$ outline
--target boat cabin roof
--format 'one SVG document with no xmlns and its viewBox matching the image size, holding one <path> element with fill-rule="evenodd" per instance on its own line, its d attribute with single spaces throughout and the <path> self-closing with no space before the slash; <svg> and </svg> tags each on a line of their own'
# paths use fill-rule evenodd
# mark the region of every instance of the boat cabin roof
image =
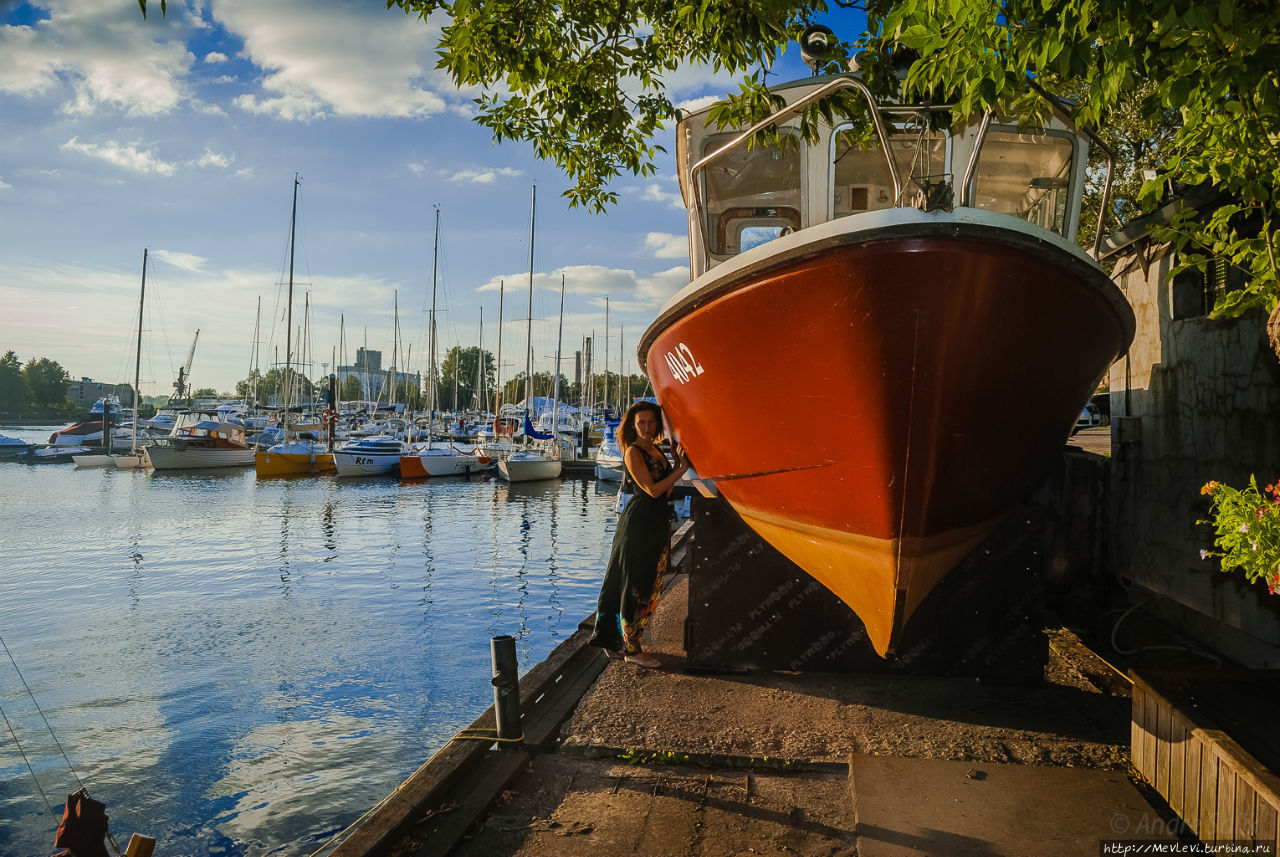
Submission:
<svg viewBox="0 0 1280 857">
<path fill-rule="evenodd" d="M 710 120 L 710 107 L 686 116 L 678 126 L 676 155 L 683 198 L 688 209 L 691 275 L 695 279 L 721 262 L 779 236 L 833 220 L 901 207 L 933 208 L 974 207 L 1017 218 L 1073 242 L 1076 236 L 1089 142 L 1055 112 L 1042 127 L 1024 128 L 1015 120 L 992 115 L 955 118 L 948 104 L 910 106 L 874 102 L 856 74 L 812 78 L 771 88 L 788 106 L 752 128 L 718 128 Z M 820 127 L 816 144 L 802 141 L 795 114 L 805 106 L 842 89 L 858 90 L 862 104 L 872 104 L 873 133 L 867 139 L 866 120 L 840 119 Z M 779 128 L 782 145 L 752 145 L 753 132 L 772 123 Z"/>
</svg>

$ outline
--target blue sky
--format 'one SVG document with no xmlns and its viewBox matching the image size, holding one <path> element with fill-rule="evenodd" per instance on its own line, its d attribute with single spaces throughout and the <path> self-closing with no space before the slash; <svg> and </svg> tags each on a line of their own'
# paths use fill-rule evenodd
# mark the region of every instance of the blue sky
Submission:
<svg viewBox="0 0 1280 857">
<path fill-rule="evenodd" d="M 496 348 L 499 279 L 506 282 L 502 377 L 522 371 L 528 289 L 530 188 L 538 185 L 533 338 L 536 369 L 549 370 L 554 355 L 560 274 L 566 275 L 564 350 L 569 357 L 594 330 L 603 347 L 606 295 L 610 305 L 610 368 L 617 369 L 620 326 L 628 368 L 635 372 L 635 342 L 664 301 L 688 281 L 685 218 L 669 154 L 655 177 L 616 180 L 621 202 L 604 216 L 570 209 L 560 195 L 569 181 L 522 143 L 493 144 L 489 133 L 471 120 L 473 91 L 458 91 L 435 65 L 437 27 L 375 3 L 328 0 L 171 0 L 163 18 L 156 3 L 144 22 L 134 0 L 65 0 L 19 3 L 0 2 L 0 350 L 57 360 L 73 376 L 105 381 L 131 380 L 142 250 L 150 247 L 142 394 L 166 394 L 198 328 L 201 332 L 191 377 L 196 386 L 230 390 L 252 365 L 257 298 L 263 305 L 258 359 L 265 370 L 284 349 L 283 287 L 293 175 L 302 175 L 295 283 L 295 330 L 309 292 L 314 375 L 332 358 L 344 316 L 348 363 L 364 342 L 391 357 L 393 303 L 398 293 L 402 348 L 410 348 L 409 370 L 426 366 L 435 205 L 442 211 L 437 306 L 439 348 L 476 345 L 483 308 L 485 348 Z M 696 107 L 737 86 L 732 78 L 694 67 L 669 80 L 676 102 Z M 776 69 L 783 81 L 807 73 L 792 49 Z M 670 129 L 659 141 L 674 153 Z"/>
</svg>

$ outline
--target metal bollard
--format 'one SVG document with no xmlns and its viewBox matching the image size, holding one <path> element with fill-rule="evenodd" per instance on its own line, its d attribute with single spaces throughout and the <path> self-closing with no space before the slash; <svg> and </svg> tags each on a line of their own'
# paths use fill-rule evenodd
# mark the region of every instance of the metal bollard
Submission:
<svg viewBox="0 0 1280 857">
<path fill-rule="evenodd" d="M 493 675 L 495 719 L 498 739 L 519 739 L 522 735 L 520 708 L 518 666 L 514 639 L 510 634 L 491 637 L 491 655 Z"/>
</svg>

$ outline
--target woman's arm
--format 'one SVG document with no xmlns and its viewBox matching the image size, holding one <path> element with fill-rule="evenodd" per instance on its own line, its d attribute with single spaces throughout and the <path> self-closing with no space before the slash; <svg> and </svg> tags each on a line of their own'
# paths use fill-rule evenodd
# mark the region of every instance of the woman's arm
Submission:
<svg viewBox="0 0 1280 857">
<path fill-rule="evenodd" d="M 627 448 L 624 458 L 625 464 L 633 480 L 640 489 L 650 496 L 655 498 L 664 497 L 681 477 L 689 468 L 688 462 L 681 455 L 674 470 L 661 480 L 655 483 L 649 471 L 644 455 L 638 447 L 633 445 Z"/>
</svg>

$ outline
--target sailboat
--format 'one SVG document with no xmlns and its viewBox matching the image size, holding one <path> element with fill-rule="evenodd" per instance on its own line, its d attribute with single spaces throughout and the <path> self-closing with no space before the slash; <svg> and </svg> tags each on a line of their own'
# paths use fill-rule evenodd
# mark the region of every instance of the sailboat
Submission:
<svg viewBox="0 0 1280 857">
<path fill-rule="evenodd" d="M 881 656 L 896 651 L 906 624 L 923 601 L 1052 471 L 1083 404 L 1135 335 L 1134 313 L 1117 286 L 1075 240 L 1091 138 L 1051 96 L 1039 128 L 993 114 L 956 117 L 948 104 L 898 104 L 878 100 L 856 72 L 775 86 L 780 109 L 750 128 L 720 128 L 707 108 L 683 117 L 676 136 L 679 177 L 687 206 L 693 280 L 664 306 L 637 346 L 641 365 L 707 490 L 718 491 L 753 530 L 850 606 Z M 865 104 L 875 140 L 865 148 L 850 138 L 854 120 L 828 116 L 807 140 L 796 114 L 841 91 Z M 823 414 L 828 432 L 796 432 L 791 411 L 759 407 L 756 390 L 802 390 L 806 411 Z M 1016 397 L 1006 430 L 993 430 L 978 403 L 994 385 Z M 747 146 L 759 131 L 771 125 L 793 145 Z"/>
<path fill-rule="evenodd" d="M 553 432 L 549 438 L 550 444 L 546 446 L 533 446 L 512 454 L 498 462 L 498 469 L 502 478 L 510 482 L 524 482 L 559 478 L 562 472 L 561 454 Z M 531 207 L 529 270 L 529 296 L 526 351 L 526 392 L 524 417 L 525 437 L 540 437 L 533 429 L 528 408 L 532 391 L 532 355 L 531 332 L 534 254 L 534 226 L 536 218 L 536 186 L 534 186 Z M 559 393 L 558 381 L 563 314 L 564 281 L 562 276 L 560 315 L 560 332 L 558 336 L 555 370 L 556 383 L 553 398 L 553 426 L 556 421 Z"/>
<path fill-rule="evenodd" d="M 432 276 L 432 300 L 429 324 L 430 330 L 429 411 L 427 433 L 427 440 L 402 454 L 399 461 L 401 478 L 445 477 L 466 475 L 486 469 L 492 465 L 492 459 L 482 454 L 464 452 L 450 445 L 445 447 L 434 447 L 432 442 L 437 406 L 436 361 L 436 320 L 437 274 L 440 210 L 436 207 Z M 480 359 L 484 356 L 481 350 Z"/>
<path fill-rule="evenodd" d="M 287 316 L 286 325 L 285 400 L 281 413 L 282 427 L 282 441 L 264 450 L 255 451 L 254 461 L 257 475 L 261 477 L 316 474 L 335 470 L 333 456 L 322 443 L 289 436 L 290 402 L 293 392 L 291 372 L 292 324 L 292 307 L 295 249 L 297 195 L 300 178 L 295 174 L 290 231 Z"/>
<path fill-rule="evenodd" d="M 138 423 L 138 412 L 141 406 L 140 387 L 140 370 L 141 346 L 148 248 L 144 248 L 144 252 L 139 307 L 136 350 L 134 394 L 131 441 L 129 454 L 110 454 L 111 444 L 105 439 L 110 433 L 104 428 L 104 437 L 103 446 L 107 453 L 74 455 L 72 459 L 77 468 L 100 467 L 113 467 L 123 469 L 146 468 L 149 464 L 146 452 L 138 447 L 137 439 Z M 104 427 L 109 414 L 109 409 L 104 406 Z"/>
<path fill-rule="evenodd" d="M 401 438 L 409 436 L 410 426 L 406 420 L 398 418 L 387 418 L 384 429 L 375 434 L 352 439 L 331 452 L 338 476 L 367 476 L 392 474 L 398 471 L 401 457 L 410 449 L 409 444 Z M 389 400 L 393 414 L 396 402 L 398 346 L 399 342 L 398 291 L 395 297 L 393 331 L 393 355 L 389 391 Z"/>
</svg>

